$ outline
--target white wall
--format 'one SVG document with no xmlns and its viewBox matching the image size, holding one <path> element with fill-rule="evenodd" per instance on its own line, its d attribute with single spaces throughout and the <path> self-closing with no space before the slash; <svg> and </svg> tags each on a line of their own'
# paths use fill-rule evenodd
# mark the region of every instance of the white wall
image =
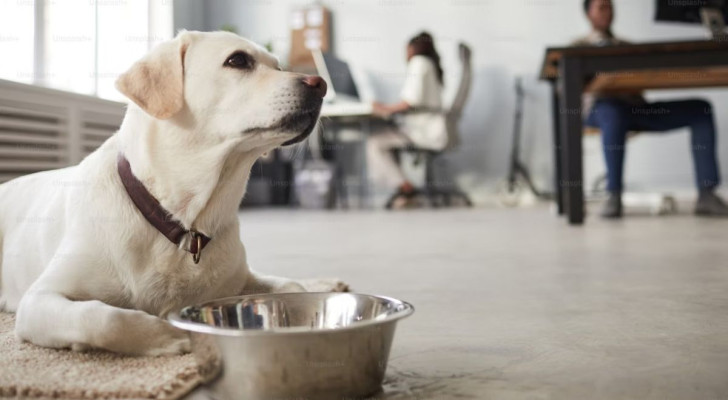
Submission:
<svg viewBox="0 0 728 400">
<path fill-rule="evenodd" d="M 195 0 L 174 0 L 173 4 L 174 24 L 175 31 L 179 31 L 180 29 L 195 30 L 206 30 L 206 12 L 207 6 L 206 2 Z"/>
<path fill-rule="evenodd" d="M 550 96 L 548 85 L 536 79 L 545 47 L 564 44 L 589 30 L 581 9 L 581 0 L 331 0 L 323 3 L 334 12 L 334 47 L 339 57 L 364 70 L 372 79 L 377 97 L 383 100 L 396 100 L 405 69 L 404 50 L 407 39 L 422 29 L 432 31 L 444 61 L 448 90 L 454 90 L 457 69 L 456 44 L 462 39 L 473 47 L 475 78 L 471 100 L 467 107 L 462 125 L 463 145 L 452 157 L 452 162 L 459 173 L 459 179 L 469 190 L 484 194 L 489 193 L 506 173 L 512 132 L 514 102 L 513 81 L 515 75 L 526 76 L 528 91 L 523 155 L 542 186 L 550 185 L 552 178 Z M 627 185 L 633 188 L 651 190 L 658 188 L 689 190 L 693 187 L 692 165 L 688 148 L 688 135 L 684 131 L 666 138 L 640 137 L 630 144 L 627 166 Z M 289 0 L 206 0 L 204 8 L 204 28 L 214 30 L 227 23 L 236 26 L 239 33 L 259 42 L 272 42 L 275 51 L 285 59 L 289 42 L 288 16 L 292 8 L 305 3 Z M 653 22 L 654 4 L 653 0 L 616 0 L 615 33 L 631 41 L 654 41 L 705 37 L 702 28 L 697 26 Z M 717 112 L 719 129 L 723 128 L 720 154 L 724 173 L 728 170 L 728 117 L 719 112 L 728 105 L 728 92 L 717 90 L 648 93 L 649 98 L 682 97 L 698 95 L 713 100 Z M 587 146 L 595 149 L 589 152 L 586 168 L 592 172 L 603 168 L 599 147 Z M 177 4 L 175 14 L 188 19 Z M 183 23 L 177 23 L 177 28 L 185 27 Z"/>
</svg>

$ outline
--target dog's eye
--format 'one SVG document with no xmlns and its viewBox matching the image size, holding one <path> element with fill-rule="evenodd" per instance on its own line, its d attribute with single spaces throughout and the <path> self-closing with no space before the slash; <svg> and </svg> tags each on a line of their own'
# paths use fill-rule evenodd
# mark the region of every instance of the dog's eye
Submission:
<svg viewBox="0 0 728 400">
<path fill-rule="evenodd" d="M 244 52 L 235 52 L 225 61 L 224 66 L 239 69 L 249 69 L 253 67 L 254 61 L 250 55 Z"/>
</svg>

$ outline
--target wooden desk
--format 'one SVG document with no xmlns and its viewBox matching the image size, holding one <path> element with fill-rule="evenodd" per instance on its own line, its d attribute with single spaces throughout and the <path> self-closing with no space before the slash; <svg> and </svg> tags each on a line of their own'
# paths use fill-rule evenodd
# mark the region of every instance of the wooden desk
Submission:
<svg viewBox="0 0 728 400">
<path fill-rule="evenodd" d="M 583 120 L 581 98 L 583 92 L 618 93 L 640 91 L 650 89 L 667 89 L 713 87 L 728 86 L 728 42 L 704 41 L 693 41 L 654 43 L 600 47 L 572 47 L 550 48 L 546 50 L 540 78 L 552 82 L 556 189 L 556 199 L 560 215 L 566 213 L 570 224 L 582 224 L 584 220 L 584 206 L 582 156 L 582 130 Z"/>
</svg>

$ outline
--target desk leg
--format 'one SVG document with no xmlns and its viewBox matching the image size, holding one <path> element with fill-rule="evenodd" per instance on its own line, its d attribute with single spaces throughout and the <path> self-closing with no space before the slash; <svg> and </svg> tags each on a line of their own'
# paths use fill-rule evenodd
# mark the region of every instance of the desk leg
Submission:
<svg viewBox="0 0 728 400">
<path fill-rule="evenodd" d="M 337 202 L 336 207 L 340 207 L 344 209 L 349 209 L 349 196 L 347 182 L 347 170 L 341 153 L 344 151 L 344 146 L 340 138 L 340 132 L 337 130 L 336 140 L 332 144 L 334 148 L 333 152 L 335 160 L 335 170 L 336 182 Z"/>
<path fill-rule="evenodd" d="M 359 146 L 360 154 L 359 153 L 360 161 L 359 169 L 360 175 L 360 185 L 359 189 L 360 203 L 359 207 L 366 209 L 370 208 L 369 193 L 369 179 L 366 149 L 368 139 L 371 135 L 371 121 L 367 118 L 365 118 L 360 121 L 361 127 L 361 132 L 364 136 Z"/>
<path fill-rule="evenodd" d="M 552 98 L 553 128 L 554 174 L 555 181 L 554 186 L 554 198 L 557 208 L 558 215 L 563 215 L 565 210 L 564 205 L 561 181 L 563 180 L 562 165 L 562 155 L 561 151 L 562 147 L 561 142 L 560 115 L 559 111 L 560 107 L 560 98 L 558 94 L 558 89 L 557 85 L 554 81 L 552 84 Z"/>
<path fill-rule="evenodd" d="M 583 80 L 581 59 L 573 57 L 564 57 L 560 65 L 560 78 L 559 83 L 561 91 L 560 107 L 563 174 L 560 184 L 563 189 L 564 199 L 569 222 L 573 225 L 581 225 L 584 221 L 584 204 L 582 158 L 582 109 L 581 98 L 583 91 Z"/>
<path fill-rule="evenodd" d="M 348 209 L 348 201 L 345 182 L 346 175 L 342 162 L 340 147 L 340 126 L 335 123 L 331 123 L 332 140 L 329 145 L 333 146 L 332 152 L 333 158 L 333 173 L 331 189 L 331 200 L 329 204 L 329 209 L 336 209 L 340 207 L 344 209 Z M 324 140 L 321 145 L 325 146 Z"/>
</svg>

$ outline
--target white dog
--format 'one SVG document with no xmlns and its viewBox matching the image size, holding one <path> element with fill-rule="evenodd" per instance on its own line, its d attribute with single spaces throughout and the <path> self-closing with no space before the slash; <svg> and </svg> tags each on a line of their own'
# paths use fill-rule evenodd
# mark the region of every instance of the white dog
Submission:
<svg viewBox="0 0 728 400">
<path fill-rule="evenodd" d="M 172 354 L 188 351 L 189 339 L 160 317 L 183 306 L 211 299 L 246 293 L 300 291 L 302 286 L 290 280 L 251 273 L 240 238 L 237 209 L 245 190 L 252 164 L 264 153 L 276 147 L 304 140 L 317 121 L 326 87 L 322 78 L 280 71 L 277 60 L 260 47 L 231 33 L 182 32 L 173 40 L 161 44 L 117 80 L 117 88 L 132 100 L 119 131 L 77 166 L 25 176 L 0 186 L 0 309 L 16 312 L 16 333 L 19 338 L 42 346 L 75 349 L 99 348 L 122 353 L 149 355 Z M 328 280 L 332 290 L 346 286 L 336 280 Z"/>
</svg>

